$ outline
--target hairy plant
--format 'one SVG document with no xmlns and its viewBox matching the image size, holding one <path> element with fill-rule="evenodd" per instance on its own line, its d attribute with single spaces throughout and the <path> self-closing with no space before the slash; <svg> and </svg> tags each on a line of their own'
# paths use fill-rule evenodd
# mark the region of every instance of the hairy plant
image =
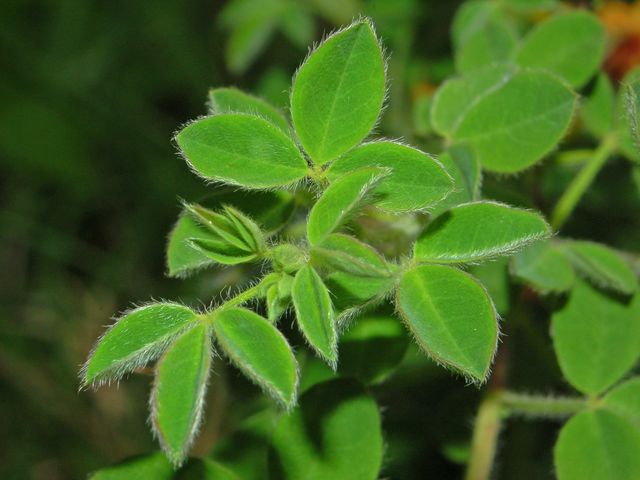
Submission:
<svg viewBox="0 0 640 480">
<path fill-rule="evenodd" d="M 441 85 L 430 103 L 430 127 L 445 140 L 437 157 L 398 140 L 371 137 L 384 109 L 387 89 L 385 53 L 369 19 L 360 19 L 330 35 L 312 50 L 293 77 L 289 118 L 263 100 L 233 88 L 215 88 L 209 93 L 209 114 L 186 125 L 174 138 L 190 169 L 220 193 L 201 203 L 186 202 L 168 241 L 168 275 L 182 278 L 214 265 L 256 264 L 255 275 L 242 289 L 200 311 L 174 302 L 154 302 L 123 313 L 99 340 L 82 371 L 83 386 L 99 386 L 156 361 L 150 408 L 152 429 L 172 467 L 181 467 L 203 421 L 206 390 L 217 387 L 211 368 L 214 355 L 222 355 L 276 403 L 270 437 L 271 475 L 293 479 L 376 479 L 382 466 L 384 454 L 380 412 L 365 387 L 341 368 L 341 340 L 353 333 L 396 336 L 401 323 L 425 355 L 477 387 L 487 383 L 500 341 L 500 319 L 489 288 L 473 274 L 489 261 L 501 279 L 524 283 L 540 295 L 568 295 L 568 302 L 551 316 L 551 338 L 564 377 L 583 397 L 560 397 L 519 394 L 492 383 L 479 410 L 468 465 L 468 479 L 489 478 L 500 422 L 507 414 L 567 418 L 554 450 L 559 479 L 640 478 L 640 384 L 638 379 L 624 380 L 640 356 L 640 300 L 637 277 L 626 257 L 603 244 L 555 236 L 607 158 L 619 151 L 636 158 L 632 138 L 638 135 L 638 76 L 627 79 L 617 108 L 612 87 L 602 74 L 591 98 L 581 102 L 576 91 L 597 74 L 604 54 L 604 34 L 598 20 L 586 11 L 557 11 L 521 38 L 500 2 L 469 2 L 458 13 L 453 28 L 457 75 Z M 482 171 L 513 175 L 537 164 L 566 137 L 579 113 L 600 143 L 551 212 L 551 226 L 540 212 L 482 198 Z M 404 350 L 384 349 L 366 352 L 366 381 L 380 381 L 398 364 Z M 159 455 L 117 468 L 155 478 L 169 478 L 174 470 Z M 311 352 L 331 369 L 320 380 L 306 379 L 298 364 L 303 351 Z M 237 478 L 235 473 L 212 461 L 203 461 L 210 478 Z M 297 332 L 287 329 L 282 318 L 294 319 Z M 613 113 L 622 107 L 629 113 L 625 120 Z"/>
</svg>

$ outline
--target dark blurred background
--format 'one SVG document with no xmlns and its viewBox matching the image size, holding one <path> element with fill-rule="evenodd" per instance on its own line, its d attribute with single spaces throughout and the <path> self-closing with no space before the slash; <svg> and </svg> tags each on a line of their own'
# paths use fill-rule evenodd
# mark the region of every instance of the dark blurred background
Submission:
<svg viewBox="0 0 640 480">
<path fill-rule="evenodd" d="M 430 0 L 243 0 L 230 3 L 219 0 L 110 0 L 1 0 L 0 5 L 0 479 L 48 479 L 86 478 L 86 473 L 129 456 L 157 449 L 146 423 L 147 376 L 137 375 L 117 387 L 78 393 L 77 370 L 112 315 L 136 302 L 156 298 L 180 299 L 188 303 L 209 302 L 216 287 L 226 280 L 214 271 L 186 281 L 165 278 L 164 251 L 166 236 L 179 212 L 178 197 L 197 200 L 207 189 L 188 170 L 171 142 L 172 135 L 184 122 L 206 113 L 205 103 L 208 87 L 234 85 L 259 94 L 284 108 L 291 75 L 307 52 L 307 46 L 327 31 L 361 13 L 372 16 L 392 56 L 390 66 L 393 88 L 382 131 L 393 136 L 414 137 L 412 102 L 452 72 L 448 31 L 458 1 Z M 399 380 L 379 397 L 386 408 L 385 430 L 390 431 L 387 473 L 393 478 L 448 478 L 459 475 L 457 439 L 466 439 L 479 394 L 448 374 L 408 371 L 408 381 Z M 542 469 L 550 469 L 549 448 L 555 429 L 524 424 L 506 446 L 528 454 L 533 465 L 543 455 Z M 215 435 L 208 435 L 195 452 L 202 454 L 215 442 Z M 516 456 L 510 455 L 499 468 L 508 470 Z"/>
</svg>

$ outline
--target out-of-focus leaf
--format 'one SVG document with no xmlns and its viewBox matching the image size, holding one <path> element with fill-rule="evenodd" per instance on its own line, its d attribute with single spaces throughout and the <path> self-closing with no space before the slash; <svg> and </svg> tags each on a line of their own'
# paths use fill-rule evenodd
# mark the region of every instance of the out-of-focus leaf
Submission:
<svg viewBox="0 0 640 480">
<path fill-rule="evenodd" d="M 615 93 L 611 81 L 606 74 L 600 73 L 591 94 L 583 101 L 581 108 L 581 115 L 586 129 L 596 137 L 601 138 L 612 130 L 615 105 Z"/>
<path fill-rule="evenodd" d="M 380 313 L 370 313 L 358 317 L 351 328 L 340 337 L 340 363 L 338 371 L 343 376 L 353 376 L 366 384 L 382 382 L 390 376 L 403 359 L 409 340 L 399 320 L 391 315 Z"/>
<path fill-rule="evenodd" d="M 357 382 L 346 379 L 338 379 L 315 385 L 300 397 L 300 406 L 290 414 L 280 419 L 272 437 L 272 448 L 270 452 L 270 478 L 295 480 L 303 478 L 307 480 L 376 480 L 381 467 L 383 450 L 380 415 L 376 403 Z"/>
<path fill-rule="evenodd" d="M 604 245 L 587 241 L 568 241 L 561 244 L 562 251 L 579 273 L 600 287 L 614 290 L 627 295 L 634 293 L 638 287 L 638 280 L 636 274 L 626 262 L 613 250 Z"/>
<path fill-rule="evenodd" d="M 593 395 L 600 393 L 622 378 L 636 362 L 640 354 L 640 295 L 636 296 L 630 303 L 626 304 L 610 297 L 584 282 L 578 280 L 573 289 L 567 305 L 552 316 L 551 334 L 560 367 L 566 379 L 579 391 Z"/>
<path fill-rule="evenodd" d="M 527 67 L 548 69 L 564 78 L 574 87 L 578 88 L 584 85 L 597 71 L 603 59 L 605 51 L 605 31 L 603 26 L 596 16 L 584 10 L 575 10 L 553 16 L 537 25 L 524 39 L 517 54 L 517 64 Z"/>
<path fill-rule="evenodd" d="M 570 263 L 556 247 L 549 242 L 538 242 L 528 247 L 514 256 L 511 263 L 511 271 L 513 275 L 525 281 L 535 289 L 543 293 L 552 292 L 563 292 L 568 290 L 572 287 L 575 280 L 575 273 Z"/>
<path fill-rule="evenodd" d="M 505 173 L 513 173 L 526 169 L 537 162 L 556 146 L 568 130 L 577 102 L 577 96 L 565 83 L 550 73 L 539 71 L 522 70 L 518 71 L 474 101 L 454 127 L 450 135 L 454 142 L 468 145 L 474 149 L 483 167 L 488 170 Z"/>
<path fill-rule="evenodd" d="M 640 429 L 635 428 L 619 416 L 606 411 L 596 410 L 582 412 L 570 419 L 562 429 L 554 449 L 554 462 L 559 480 L 592 479 L 596 480 L 625 479 L 631 480 L 640 477 L 640 457 L 637 453 L 640 449 Z"/>
<path fill-rule="evenodd" d="M 269 121 L 287 133 L 290 127 L 285 117 L 280 111 L 261 98 L 251 95 L 232 87 L 210 89 L 208 96 L 208 105 L 210 114 L 231 113 L 243 113 L 257 115 Z"/>
</svg>

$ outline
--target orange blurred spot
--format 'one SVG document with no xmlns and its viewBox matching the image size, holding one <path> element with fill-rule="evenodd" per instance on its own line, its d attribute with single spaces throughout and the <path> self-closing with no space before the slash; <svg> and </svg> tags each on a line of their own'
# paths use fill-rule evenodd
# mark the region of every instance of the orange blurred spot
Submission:
<svg viewBox="0 0 640 480">
<path fill-rule="evenodd" d="M 617 1 L 607 2 L 599 9 L 597 13 L 609 33 L 614 36 L 631 36 L 640 35 L 640 2 L 637 1 L 630 4 L 615 0 Z"/>
<path fill-rule="evenodd" d="M 433 94 L 437 87 L 431 83 L 425 82 L 421 82 L 414 85 L 411 90 L 411 97 L 415 100 L 424 96 Z"/>
<path fill-rule="evenodd" d="M 617 0 L 605 3 L 597 12 L 607 31 L 609 36 L 612 40 L 612 47 L 603 67 L 614 80 L 621 80 L 628 71 L 640 64 L 640 2 L 626 3 Z"/>
</svg>

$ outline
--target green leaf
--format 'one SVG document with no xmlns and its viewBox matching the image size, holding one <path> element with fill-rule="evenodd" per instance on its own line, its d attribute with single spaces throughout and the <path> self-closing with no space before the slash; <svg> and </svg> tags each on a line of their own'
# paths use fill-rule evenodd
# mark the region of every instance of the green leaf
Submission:
<svg viewBox="0 0 640 480">
<path fill-rule="evenodd" d="M 285 243 L 278 245 L 271 250 L 271 256 L 274 270 L 289 273 L 294 273 L 304 266 L 306 263 L 306 253 L 298 246 L 288 243 Z"/>
<path fill-rule="evenodd" d="M 551 229 L 541 215 L 530 211 L 515 208 L 499 203 L 484 201 L 459 205 L 442 214 L 429 224 L 418 239 L 414 247 L 414 255 L 417 260 L 441 263 L 454 263 L 477 262 L 503 255 L 510 255 L 538 240 L 548 237 L 551 233 Z"/>
<path fill-rule="evenodd" d="M 635 428 L 619 417 L 609 412 L 596 410 L 582 412 L 570 419 L 562 429 L 554 449 L 554 462 L 559 480 L 591 479 L 596 480 L 608 480 L 612 479 L 629 480 L 640 478 L 640 430 Z"/>
<path fill-rule="evenodd" d="M 365 20 L 356 22 L 347 28 L 331 35 L 312 53 L 302 65 L 295 76 L 291 98 L 291 110 L 294 127 L 303 147 L 315 163 L 322 164 L 337 157 L 362 141 L 369 133 L 378 119 L 384 98 L 385 84 L 385 69 L 381 47 L 369 22 Z"/>
<path fill-rule="evenodd" d="M 509 9 L 522 13 L 539 13 L 555 9 L 559 5 L 557 0 L 505 0 L 504 5 Z"/>
<path fill-rule="evenodd" d="M 221 187 L 215 189 L 212 195 L 202 202 L 205 207 L 209 207 L 215 210 L 219 210 L 225 205 L 230 205 L 242 211 L 256 222 L 268 236 L 276 232 L 289 222 L 295 210 L 295 200 L 292 193 L 285 191 L 241 191 L 227 187 Z"/>
<path fill-rule="evenodd" d="M 255 254 L 238 248 L 218 239 L 197 239 L 188 239 L 189 245 L 207 258 L 217 263 L 225 265 L 234 265 L 251 262 L 259 257 Z"/>
<path fill-rule="evenodd" d="M 573 86 L 577 88 L 581 87 L 597 72 L 604 57 L 605 49 L 605 31 L 603 26 L 596 16 L 584 10 L 576 10 L 556 15 L 537 25 L 524 39 L 517 54 L 516 60 L 518 64 L 527 67 L 547 69 L 563 77 Z"/>
<path fill-rule="evenodd" d="M 233 430 L 216 442 L 210 456 L 231 469 L 243 480 L 263 480 L 268 468 L 267 457 L 269 440 L 276 420 L 279 415 L 274 409 L 266 408 L 236 423 Z"/>
<path fill-rule="evenodd" d="M 157 366 L 151 401 L 153 427 L 162 447 L 170 461 L 177 466 L 182 464 L 194 439 L 202 418 L 207 382 L 210 370 L 212 354 L 210 327 L 201 323 L 178 338 L 162 357 Z"/>
<path fill-rule="evenodd" d="M 620 153 L 627 158 L 636 162 L 640 162 L 640 146 L 638 143 L 637 130 L 634 125 L 634 115 L 630 101 L 634 99 L 636 87 L 629 87 L 640 82 L 640 67 L 636 67 L 627 72 L 622 80 L 616 101 L 616 110 L 615 112 L 617 143 Z M 633 92 L 628 89 L 633 88 Z"/>
<path fill-rule="evenodd" d="M 543 293 L 568 291 L 573 285 L 575 280 L 575 273 L 570 263 L 556 247 L 549 242 L 539 242 L 528 247 L 514 256 L 511 265 L 511 271 L 513 275 L 525 281 L 535 289 Z"/>
<path fill-rule="evenodd" d="M 456 69 L 460 72 L 470 72 L 482 67 L 496 63 L 511 60 L 515 52 L 518 41 L 514 25 L 497 9 L 490 5 L 491 12 L 475 23 L 473 28 L 468 29 L 465 33 L 463 42 L 458 42 L 455 53 L 455 59 Z"/>
<path fill-rule="evenodd" d="M 629 304 L 622 303 L 597 290 L 585 282 L 577 281 L 566 306 L 552 316 L 551 334 L 560 367 L 565 377 L 575 388 L 584 393 L 595 395 L 608 388 L 622 378 L 636 362 L 640 353 L 640 296 L 636 296 Z"/>
<path fill-rule="evenodd" d="M 265 246 L 264 236 L 259 226 L 250 218 L 238 210 L 226 204 L 223 209 L 227 218 L 232 222 L 239 237 L 243 240 L 245 245 L 251 249 L 251 251 L 258 253 L 262 252 Z"/>
<path fill-rule="evenodd" d="M 430 211 L 433 218 L 455 206 L 480 199 L 480 193 L 482 178 L 481 168 L 477 157 L 471 149 L 460 146 L 455 146 L 450 148 L 439 157 L 439 160 L 452 177 L 454 181 L 453 191 L 441 202 L 436 205 L 434 209 Z"/>
<path fill-rule="evenodd" d="M 316 352 L 322 358 L 335 370 L 337 363 L 337 339 L 335 314 L 327 288 L 318 274 L 311 266 L 305 266 L 298 271 L 295 277 L 292 288 L 292 297 L 296 313 L 297 321 L 299 327 L 307 341 Z"/>
<path fill-rule="evenodd" d="M 414 148 L 390 141 L 379 141 L 361 145 L 351 150 L 334 162 L 327 172 L 328 178 L 333 181 L 350 172 L 366 167 L 376 166 L 390 169 L 391 173 L 379 183 L 376 189 L 376 205 L 388 211 L 401 212 L 424 209 L 433 205 L 444 199 L 452 191 L 452 179 L 439 162 L 432 157 Z"/>
<path fill-rule="evenodd" d="M 431 120 L 435 131 L 445 136 L 450 136 L 468 111 L 479 101 L 511 78 L 514 68 L 507 65 L 492 65 L 463 76 L 450 79 L 444 82 L 438 89 L 435 94 L 431 111 Z"/>
<path fill-rule="evenodd" d="M 192 458 L 175 475 L 174 480 L 241 480 L 240 477 L 222 465 L 206 458 L 198 459 Z"/>
<path fill-rule="evenodd" d="M 409 342 L 407 336 L 398 319 L 390 315 L 382 313 L 370 313 L 359 317 L 352 327 L 341 337 L 340 344 L 341 355 L 339 370 L 341 376 L 354 377 L 367 384 L 376 384 L 384 381 L 393 373 L 404 357 Z"/>
<path fill-rule="evenodd" d="M 625 419 L 637 427 L 640 427 L 640 377 L 635 377 L 622 383 L 607 393 L 603 400 L 603 408 Z"/>
<path fill-rule="evenodd" d="M 307 234 L 310 245 L 315 245 L 321 241 L 328 235 L 343 225 L 363 202 L 367 196 L 380 182 L 384 177 L 390 173 L 388 170 L 376 167 L 368 167 L 349 173 L 338 179 L 329 186 L 312 208 L 309 215 L 307 226 Z"/>
<path fill-rule="evenodd" d="M 484 0 L 475 0 L 465 2 L 457 9 L 451 27 L 451 35 L 454 46 L 458 48 L 466 43 L 480 30 L 485 26 L 498 11 L 494 3 Z"/>
<path fill-rule="evenodd" d="M 498 333 L 497 315 L 491 300 L 483 286 L 471 276 L 459 270 L 443 266 L 419 266 L 407 271 L 402 278 L 398 287 L 396 303 L 399 312 L 420 347 L 438 363 L 451 368 L 476 382 L 481 383 L 486 380 L 497 347 Z"/>
<path fill-rule="evenodd" d="M 286 119 L 280 111 L 261 98 L 251 95 L 232 87 L 225 88 L 217 88 L 209 90 L 208 97 L 209 114 L 242 113 L 256 115 L 270 122 L 285 132 L 289 132 L 290 128 Z"/>
<path fill-rule="evenodd" d="M 626 116 L 629 126 L 631 136 L 637 150 L 640 152 L 640 70 L 634 70 L 628 77 L 627 81 L 623 82 L 623 88 L 625 104 Z"/>
<path fill-rule="evenodd" d="M 593 89 L 588 97 L 582 102 L 581 114 L 585 128 L 592 134 L 598 138 L 603 137 L 612 130 L 615 106 L 615 95 L 614 88 L 610 79 L 605 73 L 600 73 Z"/>
<path fill-rule="evenodd" d="M 288 409 L 295 405 L 298 380 L 297 365 L 290 346 L 282 334 L 267 320 L 244 308 L 225 308 L 215 313 L 213 325 L 216 339 L 220 347 L 233 363 L 249 378 L 257 384 L 268 394 Z"/>
<path fill-rule="evenodd" d="M 423 94 L 413 102 L 412 114 L 413 128 L 416 135 L 422 137 L 427 137 L 433 134 L 434 132 L 433 126 L 431 120 L 431 111 L 433 103 L 433 94 Z"/>
<path fill-rule="evenodd" d="M 553 149 L 568 130 L 577 102 L 577 95 L 561 81 L 552 75 L 541 71 L 518 71 L 474 101 L 455 126 L 451 134 L 453 141 L 458 144 L 465 144 L 473 148 L 478 156 L 483 168 L 496 172 L 509 173 L 520 171 L 534 164 Z"/>
<path fill-rule="evenodd" d="M 162 453 L 158 452 L 152 454 L 137 456 L 101 470 L 93 474 L 88 478 L 91 480 L 129 480 L 133 479 L 148 480 L 171 480 L 174 475 L 173 467 Z"/>
<path fill-rule="evenodd" d="M 601 244 L 587 241 L 567 241 L 562 244 L 562 251 L 580 274 L 595 284 L 603 288 L 615 290 L 624 294 L 632 294 L 637 290 L 638 280 L 635 273 L 627 263 L 613 250 Z"/>
<path fill-rule="evenodd" d="M 238 229 L 236 225 L 226 216 L 208 209 L 196 204 L 190 204 L 184 203 L 183 206 L 186 212 L 190 215 L 201 225 L 215 235 L 214 239 L 220 243 L 247 252 L 253 253 L 251 246 L 244 240 L 243 235 Z"/>
<path fill-rule="evenodd" d="M 311 251 L 312 258 L 320 265 L 326 267 L 360 276 L 371 277 L 387 277 L 391 273 L 387 264 L 380 254 L 371 247 L 350 236 L 342 234 L 331 234 L 324 239 L 321 243 L 313 247 Z"/>
<path fill-rule="evenodd" d="M 508 274 L 508 260 L 505 258 L 501 258 L 481 265 L 472 265 L 469 271 L 486 289 L 490 296 L 499 315 L 503 316 L 508 313 L 510 306 L 510 288 Z"/>
<path fill-rule="evenodd" d="M 293 281 L 293 277 L 283 272 L 274 273 L 265 276 L 261 282 L 264 287 L 264 291 L 261 296 L 265 298 L 268 313 L 267 318 L 271 323 L 275 323 L 282 316 L 289 306 L 291 302 L 291 292 Z"/>
<path fill-rule="evenodd" d="M 275 32 L 278 22 L 278 17 L 281 10 L 279 1 L 272 1 L 262 0 L 258 2 L 243 2 L 247 7 L 240 16 L 227 14 L 222 19 L 231 30 L 226 46 L 225 53 L 227 64 L 232 73 L 239 74 L 244 73 L 247 69 L 264 49 Z"/>
<path fill-rule="evenodd" d="M 364 277 L 344 272 L 333 272 L 325 278 L 325 283 L 331 293 L 334 297 L 334 308 L 340 313 L 340 317 L 347 317 L 351 314 L 356 313 L 362 309 L 380 303 L 392 289 L 394 285 L 394 281 L 393 277 Z"/>
<path fill-rule="evenodd" d="M 276 479 L 335 480 L 376 480 L 381 467 L 383 454 L 383 442 L 380 415 L 376 403 L 358 383 L 348 379 L 338 379 L 316 385 L 302 395 L 300 399 L 300 407 L 290 414 L 281 418 L 273 434 L 270 455 L 270 478 Z"/>
<path fill-rule="evenodd" d="M 297 2 L 285 3 L 286 10 L 282 15 L 280 26 L 281 30 L 289 40 L 293 44 L 300 48 L 306 49 L 308 45 L 312 43 L 315 37 L 315 21 L 311 12 L 305 4 L 301 4 Z"/>
<path fill-rule="evenodd" d="M 109 328 L 99 340 L 81 372 L 83 385 L 98 384 L 119 379 L 125 374 L 148 363 L 156 358 L 163 352 L 173 339 L 186 329 L 194 325 L 193 321 L 197 318 L 195 312 L 185 306 L 174 303 L 155 303 L 136 308 L 126 312 Z"/>
<path fill-rule="evenodd" d="M 184 278 L 193 272 L 211 265 L 215 262 L 208 257 L 201 251 L 193 247 L 191 242 L 195 239 L 208 240 L 217 240 L 217 236 L 197 222 L 193 217 L 187 214 L 183 213 L 179 218 L 176 224 L 169 235 L 169 240 L 167 248 L 166 259 L 168 271 L 166 275 L 173 277 Z"/>
<path fill-rule="evenodd" d="M 292 139 L 279 129 L 264 119 L 249 114 L 228 113 L 217 115 L 193 122 L 178 133 L 176 140 L 191 167 L 200 175 L 206 179 L 256 189 L 284 186 L 300 180 L 306 176 L 308 169 L 307 164 Z"/>
<path fill-rule="evenodd" d="M 266 293 L 267 313 L 268 311 L 267 317 L 270 322 L 275 323 L 281 317 L 288 307 L 290 298 L 282 296 L 280 292 L 277 284 L 270 286 Z"/>
</svg>

